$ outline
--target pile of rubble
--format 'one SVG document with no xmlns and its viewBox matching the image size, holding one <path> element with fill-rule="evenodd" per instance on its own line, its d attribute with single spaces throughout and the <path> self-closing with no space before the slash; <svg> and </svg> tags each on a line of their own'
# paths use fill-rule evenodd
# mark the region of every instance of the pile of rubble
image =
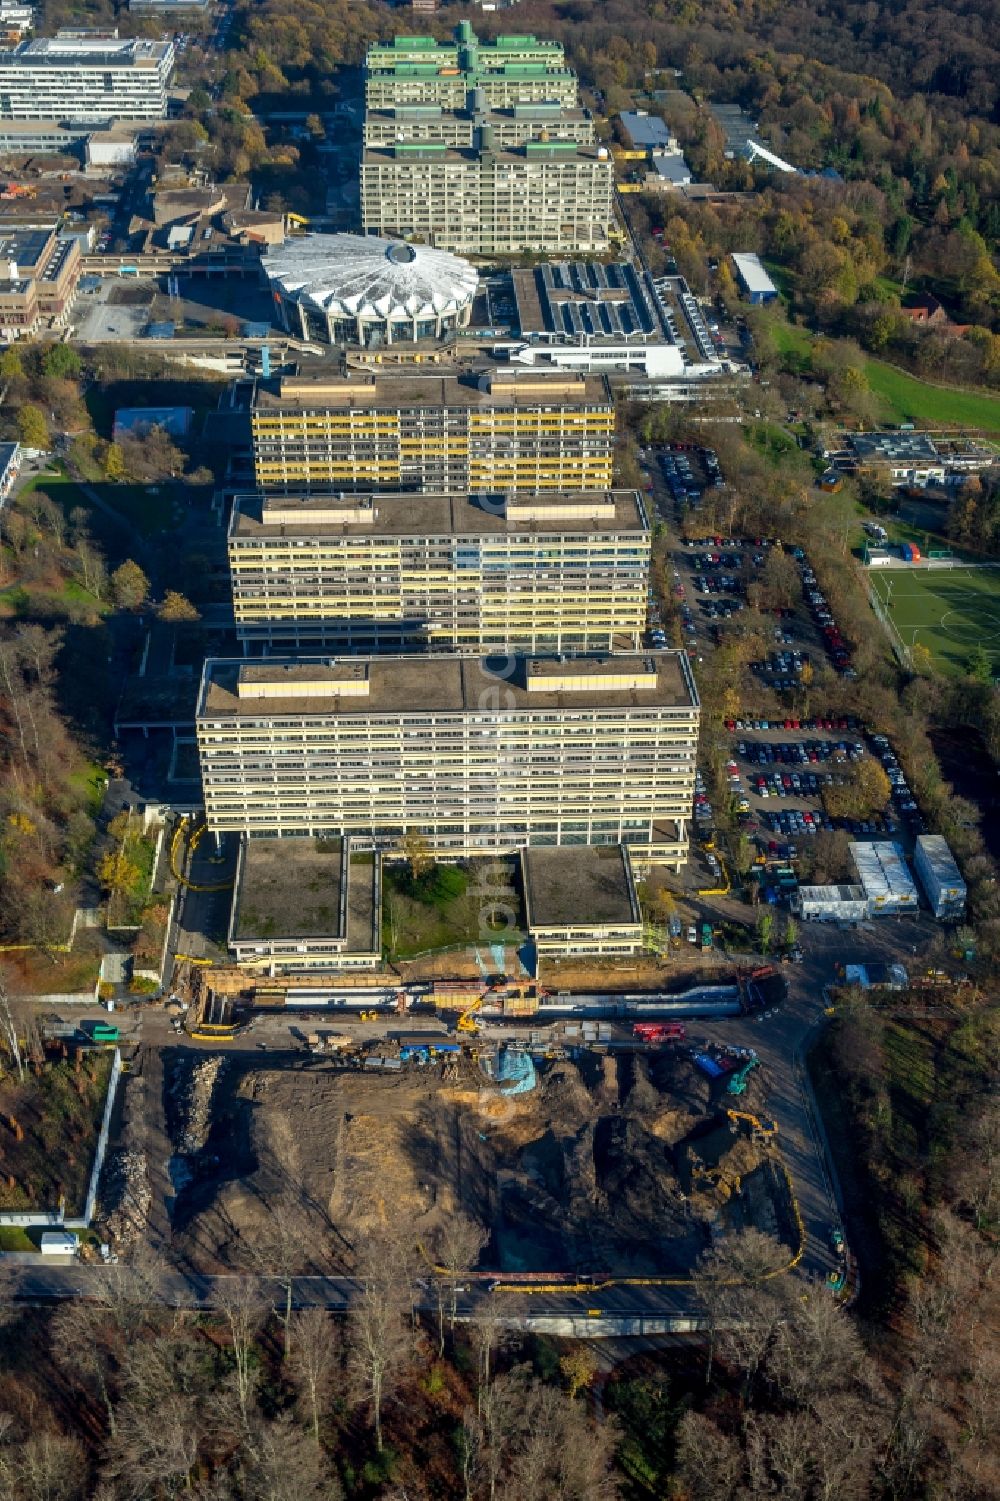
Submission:
<svg viewBox="0 0 1000 1501">
<path fill-rule="evenodd" d="M 126 1250 L 145 1234 L 151 1201 L 151 1192 L 144 1153 L 123 1147 L 112 1159 L 107 1168 L 103 1191 L 105 1211 L 102 1217 L 106 1233 L 118 1251 Z"/>
<path fill-rule="evenodd" d="M 214 1055 L 195 1064 L 188 1078 L 182 1086 L 183 1094 L 180 1104 L 184 1125 L 178 1145 L 181 1153 L 191 1155 L 198 1153 L 205 1147 L 210 1132 L 212 1117 L 211 1112 L 212 1098 L 218 1078 L 226 1063 L 223 1057 Z"/>
</svg>

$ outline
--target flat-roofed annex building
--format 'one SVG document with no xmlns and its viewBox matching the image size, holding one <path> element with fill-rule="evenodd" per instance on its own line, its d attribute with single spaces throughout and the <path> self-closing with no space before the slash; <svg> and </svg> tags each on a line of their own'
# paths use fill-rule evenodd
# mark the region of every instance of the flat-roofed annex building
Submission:
<svg viewBox="0 0 1000 1501">
<path fill-rule="evenodd" d="M 643 922 L 627 847 L 623 845 L 594 845 L 583 848 L 565 847 L 553 849 L 525 848 L 520 853 L 527 925 L 539 960 L 577 955 L 633 954 L 643 947 Z"/>
<path fill-rule="evenodd" d="M 374 378 L 284 379 L 276 384 L 259 382 L 254 390 L 251 418 L 256 484 L 263 489 L 372 491 L 395 490 L 483 494 L 611 489 L 616 414 L 606 381 L 601 377 L 530 376 L 526 378 L 500 373 L 479 378 L 421 375 L 387 375 Z"/>
<path fill-rule="evenodd" d="M 458 24 L 451 42 L 441 43 L 430 37 L 397 36 L 390 43 L 373 45 L 366 54 L 365 71 L 366 104 L 369 109 L 382 109 L 404 104 L 429 104 L 452 110 L 464 108 L 470 89 L 480 89 L 490 109 L 528 102 L 551 101 L 572 109 L 578 102 L 578 81 L 575 73 L 566 67 L 563 45 L 553 41 L 541 41 L 531 35 L 504 35 L 490 42 L 480 42 L 467 21 Z"/>
<path fill-rule="evenodd" d="M 306 969 L 370 968 L 378 961 L 381 950 L 381 871 L 379 854 L 352 852 L 349 839 L 251 839 L 241 841 L 227 941 L 237 963 L 272 975 Z"/>
<path fill-rule="evenodd" d="M 356 847 L 396 851 L 408 831 L 418 830 L 442 858 L 513 851 L 525 846 L 627 843 L 634 859 L 654 859 L 679 868 L 686 856 L 686 827 L 692 803 L 699 716 L 699 699 L 685 653 L 651 651 L 603 657 L 553 657 L 436 655 L 282 661 L 253 664 L 209 659 L 203 670 L 197 712 L 197 731 L 207 823 L 212 831 L 276 835 L 351 836 Z"/>
<path fill-rule="evenodd" d="M 624 491 L 473 498 L 467 495 L 236 496 L 229 526 L 228 551 L 237 632 L 245 643 L 279 649 L 402 649 L 433 645 L 480 651 L 517 647 L 532 650 L 610 650 L 639 646 L 645 622 L 651 545 L 650 524 L 638 493 Z"/>
</svg>

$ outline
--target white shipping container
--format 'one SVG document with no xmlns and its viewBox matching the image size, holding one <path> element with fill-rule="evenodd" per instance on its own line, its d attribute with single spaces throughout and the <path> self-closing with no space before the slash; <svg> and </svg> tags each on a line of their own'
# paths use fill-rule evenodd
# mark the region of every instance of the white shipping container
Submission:
<svg viewBox="0 0 1000 1501">
<path fill-rule="evenodd" d="M 78 1238 L 74 1233 L 65 1231 L 44 1231 L 40 1238 L 40 1250 L 42 1255 L 77 1255 L 79 1248 Z"/>
</svg>

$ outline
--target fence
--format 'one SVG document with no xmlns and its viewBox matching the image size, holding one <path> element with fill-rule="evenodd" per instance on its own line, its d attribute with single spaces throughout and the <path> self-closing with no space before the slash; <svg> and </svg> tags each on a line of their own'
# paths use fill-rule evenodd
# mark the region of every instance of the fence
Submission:
<svg viewBox="0 0 1000 1501">
<path fill-rule="evenodd" d="M 64 1209 L 23 1211 L 0 1211 L 0 1225 L 24 1228 L 54 1228 L 87 1229 L 94 1217 L 98 1184 L 105 1159 L 118 1083 L 122 1070 L 121 1050 L 115 1048 L 99 1135 L 87 1191 L 83 1215 L 66 1218 Z"/>
<path fill-rule="evenodd" d="M 865 584 L 872 610 L 885 630 L 894 653 L 901 666 L 908 671 L 913 671 L 911 650 L 904 644 L 881 599 L 871 582 L 866 577 Z"/>
</svg>

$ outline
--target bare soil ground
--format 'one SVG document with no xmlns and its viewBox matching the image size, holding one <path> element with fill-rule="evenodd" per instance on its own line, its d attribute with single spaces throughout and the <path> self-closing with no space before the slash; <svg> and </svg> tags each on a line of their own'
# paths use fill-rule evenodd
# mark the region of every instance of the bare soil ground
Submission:
<svg viewBox="0 0 1000 1501">
<path fill-rule="evenodd" d="M 293 1226 L 300 1271 L 351 1271 L 358 1236 L 396 1231 L 432 1250 L 438 1229 L 459 1210 L 479 1221 L 490 1234 L 479 1266 L 501 1271 L 610 1271 L 638 1275 L 685 1271 L 709 1243 L 712 1227 L 753 1223 L 781 1234 L 771 1169 L 760 1147 L 730 1125 L 687 1055 L 585 1057 L 541 1064 L 537 1090 L 514 1098 L 504 1095 L 467 1059 L 446 1079 L 439 1068 L 406 1067 L 394 1076 L 381 1077 L 317 1061 L 263 1067 L 257 1060 L 230 1058 L 213 1085 L 210 1131 L 194 1152 L 184 1103 L 191 1095 L 189 1082 L 167 1079 L 168 1116 L 175 1145 L 184 1153 L 172 1217 L 174 1252 L 200 1271 L 266 1261 L 269 1247 Z"/>
</svg>

